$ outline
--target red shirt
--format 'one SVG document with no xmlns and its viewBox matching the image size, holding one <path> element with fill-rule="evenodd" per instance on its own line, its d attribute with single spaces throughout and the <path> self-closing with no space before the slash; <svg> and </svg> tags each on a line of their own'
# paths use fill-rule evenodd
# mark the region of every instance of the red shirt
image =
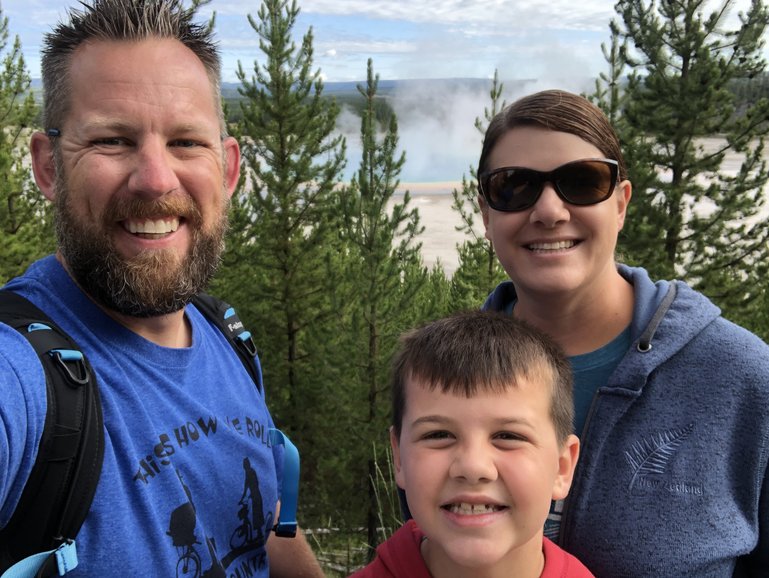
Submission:
<svg viewBox="0 0 769 578">
<path fill-rule="evenodd" d="M 432 578 L 420 553 L 420 545 L 424 536 L 413 520 L 409 520 L 389 539 L 378 547 L 376 559 L 364 568 L 352 574 L 349 578 Z M 593 574 L 577 559 L 563 550 L 547 538 L 543 538 L 544 568 L 540 578 L 595 578 Z"/>
</svg>

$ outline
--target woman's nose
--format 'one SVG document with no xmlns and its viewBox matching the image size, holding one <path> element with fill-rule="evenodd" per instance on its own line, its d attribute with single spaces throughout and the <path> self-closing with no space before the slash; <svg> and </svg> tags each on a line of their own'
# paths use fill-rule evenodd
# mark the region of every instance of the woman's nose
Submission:
<svg viewBox="0 0 769 578">
<path fill-rule="evenodd" d="M 532 209 L 530 215 L 530 221 L 533 223 L 539 223 L 550 229 L 560 223 L 567 222 L 570 218 L 570 212 L 566 202 L 559 196 L 551 182 L 546 182 L 543 186 L 543 190 Z"/>
</svg>

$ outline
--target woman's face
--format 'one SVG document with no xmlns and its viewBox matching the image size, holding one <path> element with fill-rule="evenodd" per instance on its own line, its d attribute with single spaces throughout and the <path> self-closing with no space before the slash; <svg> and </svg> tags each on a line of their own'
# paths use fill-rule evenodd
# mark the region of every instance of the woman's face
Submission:
<svg viewBox="0 0 769 578">
<path fill-rule="evenodd" d="M 616 273 L 614 254 L 618 234 L 622 227 L 631 193 L 630 181 L 621 181 L 607 200 L 595 205 L 575 206 L 561 199 L 550 182 L 546 183 L 540 197 L 532 207 L 518 212 L 503 212 L 492 209 L 480 198 L 487 239 L 491 241 L 500 262 L 515 285 L 519 295 L 550 296 L 567 293 L 573 297 L 581 291 L 602 291 Z M 605 156 L 598 148 L 573 134 L 553 131 L 538 127 L 518 127 L 509 131 L 500 138 L 489 155 L 487 170 L 513 166 L 549 171 L 571 161 Z"/>
</svg>

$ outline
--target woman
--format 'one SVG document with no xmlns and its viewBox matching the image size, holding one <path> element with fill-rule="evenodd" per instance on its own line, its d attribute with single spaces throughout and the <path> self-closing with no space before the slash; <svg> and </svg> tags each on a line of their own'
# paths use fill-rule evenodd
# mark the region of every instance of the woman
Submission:
<svg viewBox="0 0 769 578">
<path fill-rule="evenodd" d="M 651 281 L 645 270 L 616 264 L 614 251 L 632 193 L 617 137 L 604 114 L 586 99 L 563 91 L 545 91 L 518 100 L 497 115 L 488 126 L 479 163 L 480 202 L 487 235 L 510 279 L 496 288 L 483 307 L 507 311 L 549 333 L 569 355 L 575 372 L 575 432 L 582 438 L 582 452 L 567 503 L 553 505 L 546 532 L 600 577 L 725 576 L 769 573 L 769 491 L 766 473 L 769 445 L 769 348 L 756 336 L 722 318 L 716 305 L 681 282 Z"/>
</svg>

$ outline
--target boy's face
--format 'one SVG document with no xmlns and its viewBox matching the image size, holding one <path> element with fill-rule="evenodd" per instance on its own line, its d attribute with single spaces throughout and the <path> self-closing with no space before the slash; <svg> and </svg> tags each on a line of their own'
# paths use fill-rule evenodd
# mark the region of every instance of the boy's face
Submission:
<svg viewBox="0 0 769 578">
<path fill-rule="evenodd" d="M 542 561 L 542 530 L 552 500 L 567 496 L 578 454 L 578 440 L 572 435 L 563 445 L 559 444 L 550 415 L 552 374 L 548 371 L 532 372 L 532 381 L 520 378 L 503 393 L 480 392 L 470 398 L 429 390 L 413 378 L 407 382 L 405 410 L 399 439 L 391 432 L 397 483 L 406 493 L 410 510 L 416 522 L 428 538 L 423 544 L 422 554 L 434 576 L 450 575 L 459 569 L 505 567 L 524 575 Z"/>
</svg>

